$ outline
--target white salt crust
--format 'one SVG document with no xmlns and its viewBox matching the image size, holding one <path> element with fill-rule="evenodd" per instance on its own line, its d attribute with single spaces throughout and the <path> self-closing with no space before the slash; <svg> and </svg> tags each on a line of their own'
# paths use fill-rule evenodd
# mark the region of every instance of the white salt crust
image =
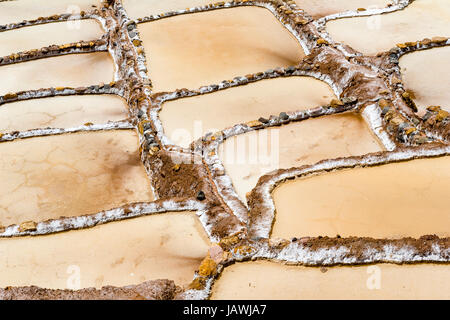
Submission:
<svg viewBox="0 0 450 320">
<path fill-rule="evenodd" d="M 65 217 L 58 219 L 49 220 L 37 223 L 35 231 L 20 231 L 20 225 L 13 225 L 6 227 L 4 232 L 0 234 L 0 238 L 10 237 L 47 235 L 65 231 L 88 228 L 110 222 L 117 221 L 147 215 L 181 211 L 193 211 L 200 212 L 205 206 L 201 203 L 194 200 L 183 200 L 179 201 L 169 200 L 144 203 L 135 203 L 112 209 L 99 212 L 94 214 L 74 217 Z"/>
</svg>

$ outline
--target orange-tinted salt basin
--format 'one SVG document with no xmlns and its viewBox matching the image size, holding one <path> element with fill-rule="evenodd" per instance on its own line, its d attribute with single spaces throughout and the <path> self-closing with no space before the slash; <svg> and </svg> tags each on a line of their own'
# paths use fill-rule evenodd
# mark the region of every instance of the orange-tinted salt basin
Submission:
<svg viewBox="0 0 450 320">
<path fill-rule="evenodd" d="M 75 289 L 93 287 L 99 288 L 106 285 L 121 286 L 140 283 L 148 280 L 171 279 L 178 285 L 188 284 L 192 279 L 195 271 L 208 251 L 209 241 L 195 213 L 168 213 L 142 217 L 100 225 L 90 229 L 72 231 L 44 236 L 0 239 L 0 287 L 37 285 L 44 288 Z"/>
<path fill-rule="evenodd" d="M 414 93 L 416 104 L 419 110 L 419 114 L 423 114 L 426 110 L 426 106 L 440 106 L 445 110 L 450 111 L 450 84 L 450 53 L 450 47 L 443 47 L 407 54 L 400 59 L 400 65 L 404 84 L 406 88 Z"/>
<path fill-rule="evenodd" d="M 369 266 L 320 268 L 316 267 L 289 266 L 274 262 L 259 261 L 253 262 L 238 263 L 227 267 L 213 288 L 211 300 L 228 299 L 336 299 L 450 299 L 450 294 L 448 288 L 450 284 L 450 268 L 446 265 L 427 264 L 407 265 L 380 264 Z"/>
<path fill-rule="evenodd" d="M 345 237 L 353 236 L 383 238 L 419 237 L 423 235 L 434 234 L 443 237 L 449 237 L 450 213 L 448 206 L 448 191 L 450 187 L 450 156 L 430 159 L 422 159 L 367 168 L 359 168 L 333 172 L 285 183 L 276 188 L 273 193 L 276 210 L 276 218 L 271 237 L 288 238 L 294 236 L 334 236 L 339 235 Z"/>
<path fill-rule="evenodd" d="M 110 83 L 113 79 L 114 67 L 113 62 L 109 54 L 105 52 L 96 52 L 98 53 L 78 54 L 47 58 L 10 65 L 0 66 L 0 96 L 10 92 L 16 92 L 24 90 L 34 90 L 42 88 L 57 87 L 67 86 L 68 87 L 77 87 L 94 85 L 102 83 Z"/>
</svg>

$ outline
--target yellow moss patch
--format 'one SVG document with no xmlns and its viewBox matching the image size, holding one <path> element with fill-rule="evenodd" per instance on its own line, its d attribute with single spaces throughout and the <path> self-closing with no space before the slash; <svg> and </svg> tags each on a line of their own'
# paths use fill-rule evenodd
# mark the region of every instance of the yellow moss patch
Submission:
<svg viewBox="0 0 450 320">
<path fill-rule="evenodd" d="M 202 262 L 199 268 L 199 275 L 206 277 L 214 276 L 217 272 L 217 265 L 208 255 Z"/>
</svg>

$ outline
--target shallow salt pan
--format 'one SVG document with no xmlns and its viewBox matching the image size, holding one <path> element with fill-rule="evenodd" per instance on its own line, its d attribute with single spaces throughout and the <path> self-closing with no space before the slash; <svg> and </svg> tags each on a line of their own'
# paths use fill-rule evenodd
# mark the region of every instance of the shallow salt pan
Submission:
<svg viewBox="0 0 450 320">
<path fill-rule="evenodd" d="M 186 147 L 193 141 L 199 138 L 208 132 L 214 132 L 241 123 L 257 119 L 262 116 L 268 118 L 271 114 L 276 115 L 283 111 L 291 111 L 300 110 L 327 104 L 335 96 L 327 84 L 311 77 L 291 77 L 283 78 L 264 80 L 237 87 L 231 88 L 213 93 L 199 96 L 170 101 L 163 104 L 160 117 L 166 134 L 173 143 Z"/>
<path fill-rule="evenodd" d="M 20 0 L 18 1 L 12 1 L 0 2 L 0 25 L 11 23 L 16 23 L 21 22 L 24 20 L 31 20 L 40 17 L 47 17 L 56 14 L 79 14 L 82 10 L 87 11 L 94 8 L 92 6 L 100 7 L 100 0 L 40 0 L 37 6 L 36 0 Z"/>
<path fill-rule="evenodd" d="M 318 18 L 332 14 L 343 12 L 351 10 L 356 10 L 359 8 L 371 9 L 376 8 L 385 8 L 390 1 L 388 0 L 326 0 L 295 0 L 298 7 L 304 10 L 315 18 Z"/>
<path fill-rule="evenodd" d="M 206 235 L 194 213 L 167 213 L 105 224 L 89 229 L 72 231 L 46 236 L 4 239 L 0 239 L 0 287 L 34 285 L 46 288 L 73 289 L 93 287 L 99 288 L 106 285 L 121 286 L 140 283 L 147 280 L 170 279 L 181 285 L 189 283 L 208 250 L 209 242 Z"/>
<path fill-rule="evenodd" d="M 274 190 L 273 194 L 276 210 L 276 218 L 271 237 L 289 238 L 295 236 L 335 236 L 339 234 L 344 237 L 352 236 L 382 238 L 418 237 L 429 234 L 435 234 L 442 237 L 450 236 L 449 230 L 450 220 L 448 205 L 448 191 L 450 187 L 450 156 L 432 159 L 423 159 L 368 168 L 357 168 L 349 170 L 333 172 L 285 183 Z"/>
<path fill-rule="evenodd" d="M 86 86 L 98 84 L 102 82 L 107 83 L 112 82 L 114 69 L 113 62 L 108 53 L 104 52 L 96 53 L 78 54 L 47 58 L 10 65 L 0 66 L 0 96 L 10 92 L 17 92 L 23 90 L 34 90 L 42 88 L 65 86 L 72 87 Z"/>
<path fill-rule="evenodd" d="M 0 225 L 6 226 L 30 220 L 41 221 L 62 216 L 75 216 L 94 213 L 119 206 L 131 202 L 153 200 L 149 181 L 138 155 L 138 139 L 134 131 L 124 130 L 125 131 L 84 133 L 19 140 L 0 144 Z"/>
<path fill-rule="evenodd" d="M 398 43 L 421 40 L 425 38 L 430 38 L 437 36 L 450 37 L 450 8 L 448 0 L 417 0 L 401 11 L 371 17 L 349 18 L 331 21 L 327 25 L 327 29 L 333 39 L 347 44 L 359 51 L 366 54 L 374 54 L 391 49 Z"/>
<path fill-rule="evenodd" d="M 76 42 L 82 40 L 95 40 L 100 39 L 104 32 L 99 23 L 94 20 L 82 20 L 77 22 L 61 22 L 39 25 L 12 30 L 0 33 L 0 56 L 4 56 L 15 53 L 34 49 L 38 49 L 52 45 L 59 45 Z"/>
<path fill-rule="evenodd" d="M 80 126 L 86 123 L 101 124 L 111 121 L 125 120 L 128 116 L 126 102 L 117 96 L 109 95 L 89 95 L 87 96 L 64 96 L 20 101 L 3 105 L 0 109 L 0 132 L 23 131 L 38 128 L 68 128 Z"/>
<path fill-rule="evenodd" d="M 307 164 L 312 164 L 324 159 L 358 155 L 373 152 L 381 151 L 381 147 L 372 135 L 361 117 L 349 114 L 345 114 L 307 120 L 279 127 L 256 131 L 233 137 L 225 141 L 220 150 L 219 155 L 225 167 L 227 173 L 231 178 L 236 191 L 242 200 L 246 199 L 245 194 L 254 188 L 260 176 L 275 169 L 295 167 Z M 297 200 L 299 196 L 295 196 L 291 199 Z"/>
<path fill-rule="evenodd" d="M 273 262 L 260 261 L 256 262 L 237 263 L 226 268 L 221 276 L 214 286 L 211 299 L 215 300 L 228 299 L 346 299 L 449 299 L 450 273 L 450 268 L 446 265 L 423 264 L 417 265 L 404 265 L 382 264 L 367 266 L 320 268 L 314 267 L 288 266 Z"/>
<path fill-rule="evenodd" d="M 269 11 L 263 8 L 248 7 L 223 9 L 168 18 L 157 21 L 140 24 L 138 28 L 148 57 L 147 62 L 149 73 L 154 85 L 154 92 L 163 91 L 170 91 L 180 88 L 196 89 L 201 86 L 215 83 L 235 77 L 266 70 L 270 68 L 282 67 L 297 64 L 304 55 L 301 47 L 296 40 L 276 19 Z"/>
<path fill-rule="evenodd" d="M 188 8 L 198 7 L 218 2 L 213 0 L 149 0 L 122 0 L 123 5 L 131 19 L 135 19 L 156 14 L 166 13 L 172 11 L 182 10 Z"/>
<path fill-rule="evenodd" d="M 425 112 L 427 106 L 437 105 L 448 111 L 450 111 L 450 47 L 436 48 L 428 50 L 411 53 L 404 56 L 400 59 L 400 63 L 403 80 L 406 88 L 414 92 L 415 97 L 415 101 L 421 114 Z"/>
</svg>

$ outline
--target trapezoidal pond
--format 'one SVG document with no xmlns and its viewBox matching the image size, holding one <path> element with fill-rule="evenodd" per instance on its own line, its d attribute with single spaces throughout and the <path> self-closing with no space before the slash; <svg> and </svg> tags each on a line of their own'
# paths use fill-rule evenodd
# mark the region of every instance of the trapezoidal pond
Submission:
<svg viewBox="0 0 450 320">
<path fill-rule="evenodd" d="M 152 77 L 154 92 L 167 91 L 184 88 L 194 89 L 204 85 L 220 82 L 234 77 L 278 67 L 284 67 L 297 64 L 304 55 L 303 50 L 296 40 L 277 20 L 269 11 L 263 8 L 249 7 L 234 8 L 176 16 L 171 18 L 139 24 L 138 28 L 146 53 L 151 58 L 146 61 Z"/>
</svg>

